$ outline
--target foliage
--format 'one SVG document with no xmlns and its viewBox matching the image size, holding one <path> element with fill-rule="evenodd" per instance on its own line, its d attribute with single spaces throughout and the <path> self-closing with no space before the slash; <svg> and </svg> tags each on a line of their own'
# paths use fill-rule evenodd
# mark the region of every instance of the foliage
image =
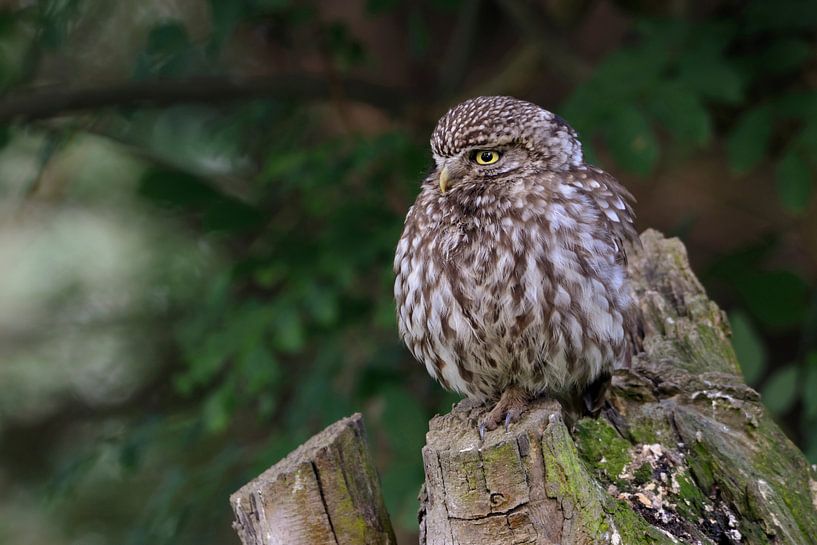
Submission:
<svg viewBox="0 0 817 545">
<path fill-rule="evenodd" d="M 354 411 L 364 411 L 392 517 L 406 530 L 414 531 L 417 488 L 423 476 L 419 453 L 429 417 L 455 399 L 430 381 L 397 340 L 392 297 L 391 259 L 405 213 L 430 162 L 426 141 L 434 120 L 456 97 L 435 94 L 437 72 L 426 67 L 441 57 L 447 74 L 462 74 L 458 97 L 499 72 L 505 57 L 490 48 L 516 34 L 514 19 L 497 3 L 485 2 L 477 18 L 463 17 L 467 3 L 368 1 L 364 12 L 341 15 L 315 4 L 280 0 L 137 2 L 108 3 L 100 0 L 46 0 L 0 11 L 0 90 L 12 97 L 61 78 L 77 88 L 105 87 L 108 78 L 157 86 L 195 76 L 240 77 L 283 67 L 322 67 L 329 91 L 317 102 L 313 92 L 223 102 L 219 98 L 156 108 L 139 102 L 67 115 L 58 120 L 15 122 L 2 129 L 1 190 L 14 207 L 43 206 L 41 214 L 14 227 L 21 233 L 52 233 L 92 217 L 101 232 L 129 234 L 135 242 L 113 260 L 129 269 L 128 282 L 107 284 L 84 274 L 106 264 L 104 251 L 41 277 L 61 290 L 34 286 L 37 276 L 18 274 L 42 309 L 23 315 L 36 346 L 10 349 L 8 363 L 0 363 L 0 398 L 28 384 L 39 412 L 21 416 L 0 402 L 0 443 L 21 445 L 0 456 L 10 468 L 21 468 L 14 490 L 46 490 L 56 540 L 102 539 L 130 543 L 183 543 L 230 538 L 226 495 L 323 426 Z M 817 11 L 811 2 L 752 0 L 742 9 L 727 3 L 703 15 L 643 13 L 621 2 L 628 37 L 605 54 L 584 82 L 571 83 L 557 111 L 581 132 L 591 158 L 615 173 L 635 173 L 637 195 L 663 170 L 692 169 L 700 154 L 722 155 L 737 180 L 764 179 L 777 201 L 767 203 L 784 221 L 770 224 L 766 237 L 744 247 L 720 246 L 704 268 L 707 286 L 730 310 L 734 343 L 746 376 L 814 462 L 817 458 L 817 264 L 781 254 L 784 240 L 812 226 L 817 95 L 812 87 Z M 94 324 L 131 348 L 95 370 L 88 345 L 77 340 Z M 412 75 L 400 81 L 371 40 L 372 27 L 388 35 L 398 33 L 407 51 L 387 50 Z M 382 86 L 379 103 L 397 103 L 393 111 L 365 103 L 341 82 L 360 77 L 403 84 Z M 127 367 L 120 397 L 100 396 Z M 58 431 L 47 444 L 38 442 L 38 426 Z M 16 501 L 37 512 L 37 500 L 20 491 Z M 40 338 L 52 327 L 75 340 Z M 15 526 L 0 525 L 0 537 L 15 536 Z M 0 501 L 0 514 L 12 512 L 11 503 Z M 26 453 L 44 448 L 49 454 L 30 458 Z M 590 14 L 575 14 L 575 29 Z M 88 46 L 88 35 L 108 42 Z M 548 25 L 556 15 L 539 13 Z"/>
</svg>

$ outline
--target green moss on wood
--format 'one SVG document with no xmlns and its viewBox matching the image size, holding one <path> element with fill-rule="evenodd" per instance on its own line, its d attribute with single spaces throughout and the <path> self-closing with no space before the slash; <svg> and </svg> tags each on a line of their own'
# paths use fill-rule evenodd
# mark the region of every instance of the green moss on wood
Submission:
<svg viewBox="0 0 817 545">
<path fill-rule="evenodd" d="M 649 524 L 625 503 L 609 496 L 591 476 L 570 435 L 561 420 L 555 419 L 548 425 L 543 438 L 543 454 L 549 495 L 560 499 L 567 516 L 573 521 L 576 543 L 618 543 L 631 545 L 664 544 L 674 543 L 668 535 Z M 614 429 L 603 420 L 582 420 L 577 426 L 576 438 L 579 445 L 589 440 L 588 444 L 593 446 L 591 459 L 601 452 L 612 454 L 618 473 L 629 460 L 628 451 L 629 444 L 618 436 Z"/>
<path fill-rule="evenodd" d="M 637 485 L 641 485 L 646 483 L 652 480 L 653 474 L 653 469 L 649 463 L 644 463 L 634 471 L 634 483 Z"/>
<path fill-rule="evenodd" d="M 625 502 L 608 498 L 604 510 L 613 518 L 615 527 L 614 531 L 618 534 L 621 544 L 648 545 L 667 545 L 677 543 L 665 533 L 655 527 L 650 525 Z"/>
<path fill-rule="evenodd" d="M 676 509 L 687 521 L 694 522 L 703 517 L 705 513 L 705 506 L 709 503 L 704 495 L 687 472 L 680 472 L 674 476 L 678 486 L 677 499 L 675 498 Z"/>
<path fill-rule="evenodd" d="M 675 412 L 679 431 L 689 447 L 688 462 L 696 480 L 704 491 L 717 489 L 720 496 L 736 509 L 747 535 L 757 537 L 744 539 L 744 543 L 768 543 L 762 535 L 774 536 L 778 541 L 798 545 L 817 545 L 817 519 L 807 483 L 796 476 L 807 474 L 807 464 L 804 458 L 768 417 L 761 418 L 756 431 L 732 428 L 689 407 L 678 407 Z M 755 530 L 753 521 L 758 521 L 762 532 Z"/>
<path fill-rule="evenodd" d="M 670 449 L 676 447 L 677 437 L 667 417 L 665 408 L 659 403 L 629 403 L 627 409 L 627 432 L 634 443 L 649 444 L 658 443 Z"/>
<path fill-rule="evenodd" d="M 591 469 L 605 476 L 608 482 L 615 482 L 624 467 L 630 461 L 629 452 L 630 444 L 620 436 L 616 430 L 606 420 L 585 418 L 580 420 L 576 425 L 575 430 L 576 443 L 582 458 Z"/>
</svg>

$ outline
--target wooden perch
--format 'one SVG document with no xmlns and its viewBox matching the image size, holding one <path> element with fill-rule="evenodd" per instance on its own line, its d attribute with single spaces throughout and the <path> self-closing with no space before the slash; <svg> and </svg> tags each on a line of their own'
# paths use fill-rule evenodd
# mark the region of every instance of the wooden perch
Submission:
<svg viewBox="0 0 817 545">
<path fill-rule="evenodd" d="M 744 384 L 729 338 L 730 330 L 724 313 L 707 296 L 689 266 L 683 244 L 651 230 L 642 234 L 643 249 L 633 255 L 629 264 L 635 295 L 645 317 L 644 348 L 630 368 L 616 371 L 611 394 L 611 407 L 601 419 L 581 419 L 571 431 L 566 427 L 557 403 L 537 400 L 510 430 L 492 430 L 481 443 L 473 423 L 482 410 L 461 402 L 449 414 L 433 418 L 422 455 L 427 480 L 420 495 L 420 545 L 583 544 L 639 545 L 676 543 L 710 545 L 765 544 L 817 545 L 817 472 L 775 424 L 762 405 L 759 394 Z M 346 541 L 297 540 L 291 532 L 287 543 L 373 543 L 354 539 Z M 243 525 L 239 516 L 251 516 L 245 508 L 236 510 L 239 532 Z M 382 512 L 382 500 L 369 495 L 377 513 Z M 293 494 L 291 485 L 277 488 L 279 494 Z M 272 543 L 243 537 L 245 544 Z M 289 519 L 280 516 L 275 524 L 286 527 Z M 313 439 L 281 464 L 311 445 Z M 371 468 L 361 473 L 373 476 Z"/>
<path fill-rule="evenodd" d="M 423 454 L 426 475 L 425 492 L 421 494 L 420 532 L 422 544 L 619 544 L 664 543 L 717 544 L 760 543 L 817 544 L 817 477 L 802 455 L 765 413 L 758 394 L 744 383 L 728 337 L 730 333 L 725 315 L 708 297 L 690 269 L 683 245 L 677 239 L 667 240 L 653 230 L 642 234 L 643 250 L 632 256 L 629 266 L 635 294 L 645 317 L 644 350 L 627 370 L 618 370 L 614 378 L 611 419 L 579 420 L 572 438 L 557 407 L 540 401 L 508 433 L 501 429 L 489 433 L 481 446 L 472 421 L 479 413 L 460 404 L 450 414 L 433 418 Z"/>
<path fill-rule="evenodd" d="M 532 405 L 520 422 L 514 424 L 509 432 L 490 432 L 483 443 L 475 432 L 474 422 L 482 410 L 458 406 L 450 414 L 432 419 L 423 456 L 426 479 L 425 494 L 421 494 L 420 541 L 424 544 L 445 544 L 480 545 L 505 543 L 526 544 L 595 543 L 597 539 L 612 539 L 614 528 L 612 519 L 605 511 L 605 492 L 594 485 L 593 479 L 579 461 L 575 446 L 563 422 L 558 404 L 541 400 Z"/>
<path fill-rule="evenodd" d="M 310 439 L 284 459 L 233 494 L 230 499 L 235 517 L 234 527 L 244 545 L 338 544 L 384 545 L 397 543 L 381 495 L 379 481 L 366 445 L 366 436 L 361 415 L 359 413 L 335 423 Z"/>
</svg>

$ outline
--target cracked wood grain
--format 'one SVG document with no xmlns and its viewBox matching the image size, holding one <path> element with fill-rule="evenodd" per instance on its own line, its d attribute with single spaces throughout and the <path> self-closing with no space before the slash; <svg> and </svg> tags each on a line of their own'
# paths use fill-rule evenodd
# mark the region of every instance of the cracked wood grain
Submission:
<svg viewBox="0 0 817 545">
<path fill-rule="evenodd" d="M 232 495 L 230 500 L 235 516 L 234 527 L 244 545 L 287 545 L 310 544 L 354 545 L 384 545 L 396 542 L 389 518 L 382 499 L 379 480 L 366 445 L 366 438 L 361 415 L 356 414 L 330 426 Z"/>
</svg>

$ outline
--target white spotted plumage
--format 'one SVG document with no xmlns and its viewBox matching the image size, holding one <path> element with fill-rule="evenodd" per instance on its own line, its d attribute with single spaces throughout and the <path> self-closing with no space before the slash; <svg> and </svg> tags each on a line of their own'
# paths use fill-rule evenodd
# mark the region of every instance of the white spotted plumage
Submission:
<svg viewBox="0 0 817 545">
<path fill-rule="evenodd" d="M 432 136 L 432 149 L 437 168 L 422 184 L 420 194 L 408 213 L 394 261 L 397 312 L 400 335 L 414 356 L 446 387 L 479 400 L 496 400 L 510 385 L 522 388 L 530 397 L 545 394 L 560 398 L 574 395 L 624 361 L 627 353 L 627 329 L 632 327 L 633 315 L 626 278 L 624 242 L 636 240 L 630 194 L 611 176 L 582 162 L 581 146 L 573 130 L 557 116 L 530 103 L 506 97 L 480 97 L 454 107 L 440 121 Z M 503 159 L 494 167 L 479 167 L 469 157 L 478 149 L 499 150 Z M 437 181 L 443 168 L 453 175 L 451 187 L 443 194 Z"/>
</svg>

